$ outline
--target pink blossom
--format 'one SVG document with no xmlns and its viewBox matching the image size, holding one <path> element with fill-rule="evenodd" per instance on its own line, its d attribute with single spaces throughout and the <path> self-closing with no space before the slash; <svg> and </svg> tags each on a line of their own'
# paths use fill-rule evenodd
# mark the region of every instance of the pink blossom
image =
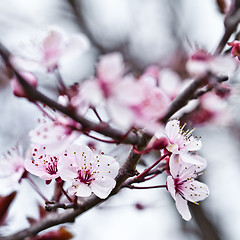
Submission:
<svg viewBox="0 0 240 240">
<path fill-rule="evenodd" d="M 202 170 L 200 166 L 185 163 L 179 159 L 181 156 L 173 154 L 170 158 L 169 164 L 170 166 L 170 170 L 171 176 L 167 176 L 167 186 L 168 190 L 175 201 L 178 212 L 179 212 L 184 220 L 188 221 L 192 218 L 188 207 L 187 202 L 188 201 L 198 204 L 197 202 L 205 199 L 209 195 L 209 191 L 207 185 L 194 179 L 199 175 L 201 170 Z"/>
<path fill-rule="evenodd" d="M 14 76 L 11 80 L 11 84 L 13 91 L 14 95 L 18 97 L 27 97 L 27 95 L 25 91 L 19 82 L 16 76 Z M 19 73 L 32 87 L 36 88 L 38 83 L 37 80 L 33 74 L 29 72 L 23 71 Z"/>
<path fill-rule="evenodd" d="M 193 124 L 205 124 L 203 123 L 222 125 L 228 124 L 231 120 L 231 114 L 227 106 L 228 106 L 227 102 L 223 99 L 217 95 L 211 92 L 205 94 L 199 98 L 199 104 L 197 109 L 190 114 L 189 119 Z"/>
<path fill-rule="evenodd" d="M 237 62 L 228 55 L 219 55 L 215 56 L 210 54 L 203 50 L 198 50 L 191 56 L 187 62 L 186 67 L 187 71 L 189 72 L 191 76 L 198 78 L 203 77 L 210 73 L 214 75 L 227 75 L 231 74 L 235 72 L 237 68 Z"/>
<path fill-rule="evenodd" d="M 65 56 L 70 53 L 78 52 L 81 53 L 87 50 L 89 46 L 89 44 L 87 38 L 83 35 L 82 34 L 78 34 L 74 36 L 67 39 L 64 35 L 63 31 L 57 28 L 52 27 L 45 38 L 43 39 L 41 52 L 42 50 L 42 57 L 41 61 L 44 66 L 49 70 L 51 70 L 57 67 L 61 58 Z"/>
<path fill-rule="evenodd" d="M 84 99 L 88 101 L 90 105 L 97 106 L 105 99 L 107 99 L 113 96 L 115 87 L 121 80 L 123 76 L 124 72 L 124 64 L 122 55 L 120 53 L 114 52 L 101 57 L 97 67 L 97 74 L 96 78 L 87 80 L 82 84 L 80 96 Z"/>
<path fill-rule="evenodd" d="M 168 107 L 170 101 L 168 97 L 160 88 L 155 85 L 153 81 L 146 81 L 146 78 L 138 80 L 130 76 L 126 76 L 117 86 L 115 90 L 115 95 L 108 102 L 108 109 L 112 117 L 114 122 L 121 126 L 128 127 L 135 125 L 142 127 L 148 127 L 151 131 L 150 125 L 154 125 L 157 124 L 157 120 L 161 119 L 167 111 Z"/>
<path fill-rule="evenodd" d="M 80 33 L 68 36 L 63 30 L 58 27 L 50 26 L 48 30 L 44 32 L 36 31 L 36 36 L 32 37 L 26 47 L 19 49 L 19 56 L 12 56 L 10 60 L 15 67 L 20 70 L 33 70 L 31 71 L 40 70 L 44 70 L 51 71 L 60 66 L 63 59 L 67 59 L 69 57 L 79 56 L 89 48 L 89 42 L 86 36 Z"/>
<path fill-rule="evenodd" d="M 24 165 L 27 171 L 45 180 L 50 180 L 55 179 L 59 177 L 58 170 L 58 163 L 59 157 L 55 155 L 49 154 L 47 147 L 43 145 L 35 145 L 32 151 L 32 156 L 33 160 L 29 159 L 25 159 Z"/>
<path fill-rule="evenodd" d="M 165 135 L 168 140 L 169 144 L 168 143 L 167 150 L 170 152 L 174 154 L 179 154 L 181 158 L 184 162 L 194 164 L 201 165 L 205 164 L 205 160 L 201 158 L 197 155 L 193 153 L 191 153 L 200 149 L 202 145 L 201 140 L 193 137 L 192 134 L 194 130 L 184 130 L 185 124 L 181 127 L 180 125 L 180 121 L 175 119 L 171 120 L 166 124 L 165 129 Z M 159 138 L 163 136 L 162 132 L 158 132 L 157 134 L 156 132 L 156 137 Z"/>
<path fill-rule="evenodd" d="M 68 193 L 81 197 L 86 197 L 90 196 L 92 192 L 98 197 L 103 199 L 107 197 L 115 186 L 116 183 L 114 179 L 118 173 L 119 165 L 114 158 L 100 154 L 95 154 L 91 149 L 86 146 L 73 144 L 67 149 L 65 153 L 61 155 L 58 164 L 59 174 L 62 179 L 67 182 L 71 182 L 73 186 L 68 189 Z"/>
<path fill-rule="evenodd" d="M 240 41 L 236 40 L 235 40 L 232 42 L 228 43 L 228 45 L 232 47 L 231 53 L 235 58 L 235 55 L 238 59 L 239 61 L 240 59 Z"/>
<path fill-rule="evenodd" d="M 15 190 L 22 177 L 25 170 L 24 165 L 24 160 L 22 150 L 19 145 L 18 147 L 13 147 L 11 153 L 10 151 L 2 156 L 1 155 L 0 166 L 0 178 L 1 188 L 0 194 L 3 195 L 9 194 L 11 191 Z"/>
<path fill-rule="evenodd" d="M 50 121 L 42 123 L 29 133 L 30 139 L 34 146 L 35 144 L 39 145 L 43 145 L 47 146 L 48 150 L 49 153 L 53 153 L 53 154 L 57 153 L 64 152 L 65 148 L 69 145 L 80 136 L 80 132 L 78 131 L 74 131 L 67 125 L 61 124 L 61 122 L 57 121 Z M 63 120 L 65 120 L 64 117 Z"/>
</svg>

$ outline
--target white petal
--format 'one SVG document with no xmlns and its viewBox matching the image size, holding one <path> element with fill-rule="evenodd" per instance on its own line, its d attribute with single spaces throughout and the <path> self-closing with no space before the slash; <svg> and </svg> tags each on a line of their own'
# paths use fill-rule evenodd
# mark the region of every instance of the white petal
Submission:
<svg viewBox="0 0 240 240">
<path fill-rule="evenodd" d="M 208 197 L 209 193 L 209 190 L 207 185 L 198 181 L 195 181 L 195 180 L 191 182 L 187 182 L 183 183 L 182 188 L 183 188 L 182 191 L 184 195 L 185 198 L 189 201 L 193 202 L 197 202 L 203 200 Z"/>
<path fill-rule="evenodd" d="M 202 146 L 202 144 L 201 140 L 199 140 L 195 139 L 192 135 L 189 139 L 189 140 L 186 141 L 185 146 L 186 146 L 185 149 L 187 149 L 189 151 L 195 151 L 199 150 Z"/>
<path fill-rule="evenodd" d="M 91 190 L 90 186 L 87 186 L 89 185 L 83 183 L 79 183 L 77 187 L 76 196 L 82 197 L 86 197 L 90 196 L 92 191 Z"/>
<path fill-rule="evenodd" d="M 110 193 L 115 186 L 116 185 L 116 181 L 111 178 L 107 177 L 105 177 L 97 179 L 90 184 L 92 190 L 95 195 L 102 199 L 105 199 Z"/>
<path fill-rule="evenodd" d="M 180 157 L 183 162 L 197 165 L 204 165 L 206 164 L 205 159 L 202 158 L 197 155 L 188 153 L 186 152 L 187 153 L 183 152 L 185 153 L 180 152 Z"/>
<path fill-rule="evenodd" d="M 165 131 L 165 132 L 170 141 L 175 139 L 179 134 L 180 126 L 180 122 L 177 120 L 171 120 L 166 124 Z"/>
<path fill-rule="evenodd" d="M 180 194 L 176 194 L 176 207 L 178 211 L 181 215 L 184 220 L 189 221 L 191 219 L 191 215 L 187 204 L 187 201 L 183 199 L 181 195 Z"/>
<path fill-rule="evenodd" d="M 99 175 L 103 176 L 107 176 L 114 179 L 117 175 L 118 174 L 119 166 L 118 162 L 113 158 L 109 156 L 107 156 L 102 155 L 99 159 L 99 168 L 98 166 Z"/>
<path fill-rule="evenodd" d="M 175 201 L 176 199 L 176 192 L 174 180 L 171 176 L 168 176 L 167 179 L 167 186 L 168 190 L 173 198 Z"/>
<path fill-rule="evenodd" d="M 179 159 L 179 155 L 177 154 L 172 154 L 170 157 L 169 165 L 170 169 L 170 172 L 174 179 L 175 178 L 176 178 L 179 173 L 181 169 L 181 160 Z"/>
</svg>

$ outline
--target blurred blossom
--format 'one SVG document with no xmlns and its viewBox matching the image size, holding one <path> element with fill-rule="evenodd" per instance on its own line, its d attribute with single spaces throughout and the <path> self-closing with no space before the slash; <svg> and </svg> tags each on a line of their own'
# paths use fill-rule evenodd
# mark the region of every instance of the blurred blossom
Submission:
<svg viewBox="0 0 240 240">
<path fill-rule="evenodd" d="M 11 84 L 13 91 L 14 95 L 18 97 L 27 97 L 27 93 L 26 95 L 25 91 L 19 82 L 19 81 L 15 75 L 11 80 Z M 29 72 L 23 71 L 24 72 L 20 72 L 20 74 L 32 87 L 36 88 L 38 83 L 37 79 L 36 78 L 33 74 Z"/>
<path fill-rule="evenodd" d="M 187 70 L 192 77 L 198 78 L 202 77 L 207 76 L 208 73 L 215 75 L 213 76 L 226 75 L 233 74 L 237 69 L 238 64 L 237 63 L 231 56 L 227 55 L 220 55 L 214 56 L 208 53 L 204 50 L 198 50 L 190 57 L 188 61 L 186 66 Z"/>
<path fill-rule="evenodd" d="M 0 195 L 6 195 L 17 189 L 22 177 L 25 170 L 24 165 L 24 158 L 22 149 L 20 146 L 16 146 L 11 149 L 11 153 L 10 151 L 5 154 L 1 156 L 0 163 L 0 180 L 1 186 L 0 191 Z"/>
<path fill-rule="evenodd" d="M 61 60 L 70 56 L 72 57 L 76 55 L 80 55 L 84 52 L 89 48 L 89 42 L 86 36 L 82 34 L 76 34 L 72 36 L 67 36 L 65 32 L 61 29 L 55 26 L 51 26 L 42 38 L 30 41 L 32 42 L 28 47 L 27 51 L 34 53 L 30 56 L 25 54 L 13 56 L 11 60 L 16 67 L 21 70 L 31 70 L 33 71 L 37 69 L 51 71 L 61 66 Z"/>
</svg>

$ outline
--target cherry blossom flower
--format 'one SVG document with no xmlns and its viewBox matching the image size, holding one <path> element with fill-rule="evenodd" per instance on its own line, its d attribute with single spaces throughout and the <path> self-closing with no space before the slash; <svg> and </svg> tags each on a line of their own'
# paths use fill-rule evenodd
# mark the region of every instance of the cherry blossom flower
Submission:
<svg viewBox="0 0 240 240">
<path fill-rule="evenodd" d="M 103 100 L 110 98 L 114 94 L 114 90 L 122 78 L 124 73 L 124 64 L 122 55 L 120 53 L 114 52 L 101 57 L 96 70 L 97 74 L 96 73 L 96 78 L 87 80 L 82 84 L 80 96 L 84 99 L 88 101 L 90 105 L 97 106 L 102 103 Z"/>
<path fill-rule="evenodd" d="M 165 127 L 165 132 L 164 134 L 162 132 L 158 132 L 155 134 L 157 138 L 160 138 L 165 134 L 165 136 L 168 140 L 169 144 L 168 143 L 167 150 L 170 152 L 174 154 L 179 154 L 181 159 L 182 160 L 187 163 L 201 165 L 205 164 L 205 160 L 192 152 L 199 150 L 200 149 L 202 145 L 201 140 L 193 137 L 192 133 L 195 129 L 184 131 L 185 123 L 181 128 L 180 124 L 180 120 L 173 119 L 168 122 Z"/>
<path fill-rule="evenodd" d="M 54 26 L 50 26 L 48 30 L 43 33 L 37 32 L 36 35 L 38 36 L 36 39 L 32 38 L 27 46 L 22 49 L 19 49 L 20 55 L 11 57 L 11 61 L 14 66 L 20 70 L 43 70 L 52 71 L 61 65 L 61 61 L 71 56 L 71 57 L 80 55 L 88 49 L 90 44 L 86 36 L 80 33 L 69 36 L 66 36 L 66 34 L 63 30 L 58 27 Z"/>
<path fill-rule="evenodd" d="M 114 179 L 118 173 L 119 165 L 114 158 L 100 154 L 95 154 L 91 149 L 84 145 L 73 144 L 67 149 L 65 153 L 60 156 L 58 164 L 59 175 L 64 181 L 72 183 L 72 187 L 68 188 L 68 192 L 73 195 L 74 194 L 80 197 L 86 197 L 90 196 L 92 192 L 98 197 L 103 199 L 107 197 L 115 186 L 116 183 Z"/>
<path fill-rule="evenodd" d="M 173 154 L 170 158 L 169 164 L 170 166 L 170 171 L 171 175 L 167 177 L 167 186 L 168 190 L 175 201 L 177 210 L 181 215 L 184 220 L 188 221 L 192 218 L 188 207 L 187 202 L 188 201 L 198 204 L 197 202 L 205 199 L 209 195 L 209 191 L 207 185 L 194 179 L 199 175 L 201 170 L 202 170 L 200 166 L 185 163 L 179 159 L 180 155 Z"/>
<path fill-rule="evenodd" d="M 24 160 L 21 147 L 19 146 L 15 146 L 17 147 L 13 147 L 11 153 L 10 151 L 7 153 L 1 156 L 0 163 L 0 181 L 1 185 L 0 192 L 1 195 L 5 195 L 10 193 L 14 190 L 16 190 L 17 186 L 19 183 L 22 177 L 25 170 L 24 165 Z"/>
<path fill-rule="evenodd" d="M 50 154 L 57 154 L 65 151 L 65 148 L 69 145 L 81 135 L 80 131 L 75 129 L 80 129 L 80 124 L 75 121 L 69 117 L 61 113 L 49 112 L 46 108 L 45 112 L 50 119 L 45 118 L 35 129 L 29 132 L 30 139 L 33 145 L 37 144 L 38 145 L 43 145 L 47 146 L 48 152 Z M 65 106 L 69 106 L 70 102 L 68 97 L 64 95 L 59 97 L 58 101 L 61 105 Z M 81 111 L 76 107 L 76 111 Z M 75 108 L 72 105 L 71 108 Z"/>
<path fill-rule="evenodd" d="M 205 76 L 209 73 L 219 76 L 220 75 L 227 75 L 231 74 L 235 72 L 237 68 L 237 63 L 231 56 L 227 55 L 219 55 L 215 56 L 210 54 L 203 50 L 198 50 L 191 56 L 187 62 L 186 67 L 187 71 L 189 72 L 192 77 L 200 78 Z"/>
<path fill-rule="evenodd" d="M 58 66 L 59 60 L 67 54 L 72 53 L 75 51 L 77 51 L 81 53 L 87 50 L 89 46 L 89 44 L 87 38 L 82 34 L 78 34 L 66 40 L 64 36 L 65 35 L 60 29 L 52 27 L 45 38 L 44 39 L 42 45 L 42 64 L 49 70 L 56 68 Z"/>
<path fill-rule="evenodd" d="M 199 104 L 196 110 L 190 113 L 189 118 L 192 124 L 197 124 L 199 125 L 207 123 L 208 124 L 227 125 L 232 119 L 231 113 L 228 108 L 228 104 L 225 99 L 223 99 L 214 93 L 210 92 L 208 92 L 199 98 Z"/>
<path fill-rule="evenodd" d="M 48 150 L 48 152 L 54 154 L 62 152 L 64 152 L 65 148 L 69 145 L 80 136 L 80 132 L 78 131 L 74 131 L 67 125 L 61 124 L 60 122 L 56 121 L 47 121 L 43 123 L 42 123 L 29 133 L 30 139 L 33 145 L 37 144 L 38 145 L 43 145 L 47 146 Z"/>
<path fill-rule="evenodd" d="M 235 58 L 235 55 L 238 59 L 239 61 L 240 59 L 240 42 L 239 40 L 235 40 L 232 42 L 228 43 L 228 45 L 232 47 L 231 53 Z"/>
<path fill-rule="evenodd" d="M 148 127 L 148 130 L 155 128 L 157 124 L 157 120 L 162 118 L 166 112 L 170 101 L 167 95 L 160 88 L 155 85 L 154 81 L 146 81 L 146 78 L 138 80 L 131 76 L 126 76 L 118 85 L 115 92 L 114 96 L 108 100 L 108 109 L 113 120 L 117 124 L 126 128 L 133 127 L 131 126 L 136 125 L 142 127 Z"/>
<path fill-rule="evenodd" d="M 14 95 L 18 97 L 27 97 L 27 96 L 24 89 L 23 88 L 16 77 L 14 76 L 11 80 L 11 84 L 13 91 Z M 33 74 L 29 72 L 23 71 L 19 73 L 32 87 L 36 88 L 38 83 L 37 80 Z"/>
<path fill-rule="evenodd" d="M 47 181 L 55 179 L 59 177 L 58 170 L 58 162 L 59 158 L 58 156 L 49 154 L 48 151 L 47 147 L 43 145 L 35 145 L 32 151 L 32 156 L 33 160 L 29 159 L 26 159 L 24 163 L 26 170 L 32 174 L 37 176 Z"/>
</svg>

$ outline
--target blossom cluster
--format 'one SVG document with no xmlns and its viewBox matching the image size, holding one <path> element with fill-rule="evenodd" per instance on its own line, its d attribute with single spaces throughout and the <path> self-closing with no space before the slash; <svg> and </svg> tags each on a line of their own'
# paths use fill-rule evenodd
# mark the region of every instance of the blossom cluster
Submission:
<svg viewBox="0 0 240 240">
<path fill-rule="evenodd" d="M 201 148 L 202 145 L 201 140 L 193 137 L 192 133 L 194 129 L 190 131 L 188 130 L 184 130 L 185 124 L 181 128 L 179 120 L 170 120 L 166 125 L 164 134 L 160 133 L 156 135 L 158 138 L 162 137 L 166 138 L 168 143 L 165 152 L 168 151 L 169 163 L 168 167 L 167 188 L 174 200 L 175 200 L 177 209 L 181 215 L 183 219 L 187 220 L 191 220 L 191 215 L 187 205 L 187 201 L 194 202 L 192 203 L 198 204 L 198 201 L 204 200 L 209 195 L 209 191 L 207 185 L 196 180 L 195 180 L 202 172 L 206 166 L 206 160 L 194 152 L 197 151 Z"/>
<path fill-rule="evenodd" d="M 4 157 L 0 164 L 5 169 L 9 169 L 0 178 L 12 176 L 14 182 L 20 182 L 22 178 L 27 178 L 30 173 L 39 177 L 49 183 L 54 180 L 61 185 L 62 190 L 69 200 L 72 196 L 79 197 L 89 197 L 92 193 L 105 200 L 116 186 L 116 179 L 119 169 L 119 164 L 115 159 L 85 145 L 76 143 L 82 134 L 90 136 L 89 132 L 110 127 L 120 128 L 123 135 L 119 138 L 113 138 L 113 143 L 120 144 L 129 133 L 134 133 L 140 129 L 153 137 L 151 141 L 155 139 L 155 146 L 145 149 L 147 153 L 154 149 L 161 149 L 161 154 L 166 163 L 165 169 L 167 174 L 166 187 L 175 201 L 177 209 L 184 220 L 191 220 L 191 215 L 187 204 L 187 200 L 196 204 L 210 195 L 207 185 L 196 180 L 206 167 L 206 160 L 196 153 L 202 146 L 201 139 L 193 137 L 192 132 L 195 130 L 185 130 L 185 124 L 181 127 L 179 119 L 170 120 L 164 126 L 171 102 L 185 90 L 192 82 L 192 78 L 205 80 L 209 81 L 207 88 L 202 91 L 207 94 L 201 94 L 175 113 L 174 117 L 187 116 L 191 123 L 201 124 L 207 122 L 221 122 L 222 117 L 224 100 L 231 91 L 229 85 L 216 83 L 216 79 L 233 73 L 237 68 L 237 61 L 230 55 L 213 55 L 200 48 L 189 56 L 184 67 L 188 76 L 185 80 L 172 69 L 149 66 L 140 74 L 130 73 L 122 55 L 117 52 L 111 53 L 100 57 L 96 66 L 96 75 L 70 87 L 66 86 L 60 74 L 61 62 L 66 56 L 77 52 L 81 55 L 90 48 L 87 38 L 83 35 L 77 35 L 67 39 L 59 29 L 52 28 L 42 40 L 38 50 L 40 58 L 32 61 L 21 56 L 11 57 L 10 62 L 19 75 L 10 79 L 15 96 L 27 98 L 32 102 L 43 112 L 44 119 L 40 121 L 38 126 L 29 132 L 30 144 L 25 157 L 14 149 L 14 153 Z M 48 74 L 54 75 L 59 84 L 58 106 L 66 111 L 59 112 L 32 99 L 18 80 L 22 77 L 33 89 L 38 87 L 38 81 L 32 72 L 34 64 L 43 69 Z M 98 120 L 96 129 L 84 126 L 78 118 L 87 119 L 89 116 Z M 235 41 L 228 44 L 233 47 L 232 55 L 239 58 L 239 42 Z M 63 182 L 68 186 L 67 194 L 63 187 Z M 145 171 L 138 176 L 143 176 L 149 171 Z M 215 92 L 209 92 L 210 88 L 215 88 Z"/>
<path fill-rule="evenodd" d="M 65 181 L 71 183 L 72 185 L 68 190 L 70 195 L 75 195 L 79 197 L 86 197 L 90 196 L 92 192 L 100 198 L 106 198 L 114 187 L 116 183 L 114 179 L 118 173 L 119 165 L 114 158 L 93 152 L 89 147 L 82 145 L 72 144 L 63 152 L 57 155 L 49 154 L 47 147 L 40 145 L 39 147 L 35 146 L 32 153 L 32 159 L 25 159 L 24 165 L 27 171 L 47 181 L 48 182 L 54 179 L 58 182 Z"/>
</svg>

